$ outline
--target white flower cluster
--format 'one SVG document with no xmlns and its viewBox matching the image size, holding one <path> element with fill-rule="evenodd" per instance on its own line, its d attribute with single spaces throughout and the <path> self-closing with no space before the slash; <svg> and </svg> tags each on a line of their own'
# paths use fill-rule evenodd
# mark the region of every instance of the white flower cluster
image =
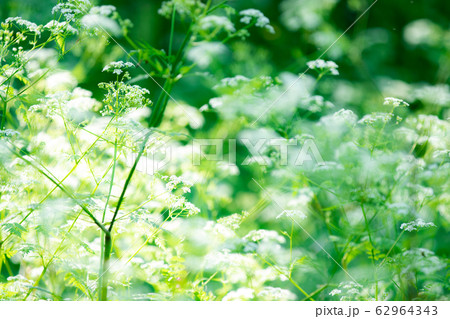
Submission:
<svg viewBox="0 0 450 319">
<path fill-rule="evenodd" d="M 278 219 L 285 216 L 286 217 L 296 219 L 305 219 L 306 217 L 306 216 L 302 211 L 298 210 L 283 210 L 276 218 Z"/>
<path fill-rule="evenodd" d="M 187 53 L 187 58 L 191 61 L 197 64 L 200 68 L 205 68 L 209 67 L 212 63 L 228 53 L 228 49 L 223 43 L 219 42 L 209 42 L 205 41 L 199 43 L 191 48 Z"/>
<path fill-rule="evenodd" d="M 76 79 L 72 73 L 68 71 L 62 70 L 60 71 L 56 71 L 52 73 L 47 77 L 45 79 L 45 88 L 48 93 L 55 93 L 67 90 L 71 91 L 76 87 L 78 83 Z"/>
<path fill-rule="evenodd" d="M 317 70 L 321 72 L 329 72 L 333 75 L 339 75 L 338 66 L 335 62 L 331 61 L 326 61 L 322 59 L 319 59 L 307 62 L 307 65 L 309 69 Z"/>
<path fill-rule="evenodd" d="M 220 83 L 215 86 L 214 89 L 218 89 L 224 87 L 230 87 L 235 88 L 239 86 L 243 83 L 246 83 L 252 80 L 246 77 L 241 75 L 237 75 L 237 76 L 227 78 L 223 78 L 220 82 Z"/>
<path fill-rule="evenodd" d="M 11 137 L 20 135 L 20 133 L 14 130 L 10 129 L 6 129 L 4 130 L 0 130 L 0 136 L 5 137 L 9 137 L 9 138 Z"/>
<path fill-rule="evenodd" d="M 34 112 L 40 112 L 44 113 L 48 117 L 54 119 L 58 116 L 62 116 L 64 114 L 60 113 L 65 109 L 63 107 L 67 102 L 70 98 L 70 92 L 66 91 L 61 91 L 56 93 L 46 95 L 45 98 L 41 98 L 37 100 L 40 104 L 30 106 L 29 111 Z"/>
<path fill-rule="evenodd" d="M 233 230 L 237 230 L 239 228 L 244 216 L 240 214 L 234 214 L 227 216 L 219 219 L 218 218 L 217 223 L 225 226 Z"/>
<path fill-rule="evenodd" d="M 194 203 L 188 202 L 186 201 L 184 204 L 184 211 L 187 211 L 187 216 L 189 216 L 196 215 L 200 213 L 200 209 L 193 204 Z"/>
<path fill-rule="evenodd" d="M 377 123 L 377 122 L 386 123 L 387 123 L 392 119 L 393 115 L 392 113 L 385 113 L 378 112 L 370 114 L 364 116 L 361 120 L 358 121 L 358 123 L 368 125 L 373 125 Z"/>
<path fill-rule="evenodd" d="M 52 14 L 60 13 L 68 21 L 74 20 L 77 16 L 84 14 L 87 14 L 91 5 L 90 1 L 88 0 L 68 0 L 70 1 L 62 2 L 58 3 L 57 5 L 52 8 Z"/>
<path fill-rule="evenodd" d="M 177 13 L 182 16 L 192 16 L 196 14 L 200 14 L 203 9 L 205 8 L 205 4 L 198 0 L 171 0 L 169 1 L 164 1 L 161 6 L 157 13 L 167 18 L 171 18 L 174 6 Z"/>
<path fill-rule="evenodd" d="M 293 300 L 296 298 L 295 294 L 290 291 L 291 290 L 283 289 L 278 287 L 274 287 L 266 286 L 257 294 L 258 298 L 263 300 L 272 301 L 282 301 Z"/>
<path fill-rule="evenodd" d="M 309 97 L 308 97 L 304 99 L 305 103 L 304 105 L 303 102 L 300 107 L 314 113 L 320 112 L 326 109 L 330 109 L 334 107 L 333 103 L 329 102 L 331 101 L 326 101 L 323 96 L 317 95 Z"/>
<path fill-rule="evenodd" d="M 410 232 L 418 230 L 421 228 L 437 227 L 436 226 L 434 223 L 430 222 L 425 222 L 421 219 L 417 219 L 417 220 L 409 222 L 410 223 L 403 223 L 400 227 L 400 229 Z"/>
<path fill-rule="evenodd" d="M 51 20 L 51 21 L 47 23 L 43 28 L 48 30 L 53 34 L 57 35 L 58 34 L 62 34 L 67 33 L 76 34 L 79 32 L 67 22 L 59 22 L 55 20 Z"/>
<path fill-rule="evenodd" d="M 98 6 L 92 7 L 89 13 L 92 14 L 96 14 L 104 16 L 109 16 L 116 12 L 116 7 L 112 5 L 101 5 L 103 6 Z"/>
<path fill-rule="evenodd" d="M 55 93 L 46 95 L 44 99 L 38 99 L 39 104 L 33 105 L 28 109 L 32 112 L 41 112 L 46 116 L 54 119 L 58 116 L 63 116 L 67 120 L 74 120 L 81 122 L 90 111 L 98 109 L 102 104 L 93 98 L 92 97 L 92 92 L 79 88 L 75 88 L 72 92 L 64 90 L 58 91 Z"/>
<path fill-rule="evenodd" d="M 150 99 L 145 97 L 150 93 L 148 90 L 137 85 L 128 85 L 122 82 L 111 82 L 109 83 L 100 83 L 98 87 L 108 90 L 103 101 L 105 104 L 105 109 L 101 112 L 103 116 L 104 115 L 115 114 L 115 115 L 124 114 L 133 109 L 137 109 L 142 108 L 151 103 Z"/>
<path fill-rule="evenodd" d="M 314 196 L 314 192 L 309 188 L 300 188 L 298 193 L 295 197 L 287 201 L 286 209 L 281 213 L 277 217 L 277 219 L 285 216 L 286 217 L 294 219 L 304 219 L 307 217 L 304 212 L 306 212 Z"/>
<path fill-rule="evenodd" d="M 395 107 L 408 107 L 409 105 L 408 103 L 401 99 L 396 98 L 392 97 L 386 97 L 384 100 L 384 105 L 392 105 Z"/>
<path fill-rule="evenodd" d="M 342 292 L 342 290 L 338 289 L 334 289 L 328 294 L 332 296 L 341 294 Z"/>
<path fill-rule="evenodd" d="M 223 16 L 210 15 L 205 17 L 200 20 L 199 24 L 199 28 L 202 30 L 207 31 L 217 29 L 222 30 L 220 29 L 224 30 L 229 33 L 234 33 L 236 30 L 233 24 L 227 17 Z"/>
<path fill-rule="evenodd" d="M 431 274 L 441 270 L 446 267 L 446 263 L 437 256 L 436 256 L 434 252 L 424 248 L 416 248 L 409 250 L 405 251 L 398 259 L 398 263 L 402 266 L 402 273 L 404 274 L 410 272 L 420 272 L 426 274 Z"/>
<path fill-rule="evenodd" d="M 426 45 L 433 46 L 438 44 L 444 36 L 442 33 L 443 30 L 439 27 L 439 25 L 427 19 L 419 19 L 412 22 L 406 25 L 403 31 L 403 36 L 406 42 L 411 45 L 415 46 L 422 45 Z"/>
<path fill-rule="evenodd" d="M 178 210 L 184 213 L 188 216 L 196 215 L 200 213 L 200 209 L 197 207 L 192 203 L 187 201 L 185 197 L 181 196 L 177 196 L 172 194 L 171 193 L 166 200 L 169 205 L 169 206 L 172 211 L 176 211 Z"/>
<path fill-rule="evenodd" d="M 187 181 L 180 177 L 173 175 L 169 177 L 167 176 L 163 176 L 162 179 L 169 182 L 166 183 L 166 189 L 170 191 L 172 191 L 181 187 L 182 191 L 185 193 L 189 193 L 191 188 L 193 184 L 188 181 Z"/>
<path fill-rule="evenodd" d="M 267 286 L 260 291 L 256 293 L 255 289 L 243 287 L 233 291 L 230 291 L 223 299 L 223 301 L 231 301 L 242 300 L 240 301 L 251 300 L 255 298 L 255 296 L 258 300 L 277 301 L 281 301 L 294 300 L 296 296 L 289 290 L 276 287 Z"/>
<path fill-rule="evenodd" d="M 359 284 L 355 282 L 341 282 L 338 287 L 337 289 L 334 289 L 328 294 L 332 296 L 339 295 L 341 296 L 340 300 L 343 301 L 358 300 L 358 296 L 362 295 L 361 294 L 361 291 L 363 287 Z"/>
<path fill-rule="evenodd" d="M 357 122 L 358 118 L 356 114 L 351 110 L 345 109 L 340 109 L 340 110 L 332 114 L 324 116 L 320 119 L 319 124 L 319 125 L 324 126 L 328 128 L 331 128 L 337 126 L 352 126 Z"/>
<path fill-rule="evenodd" d="M 273 34 L 275 32 L 274 28 L 270 25 L 270 22 L 268 18 L 260 11 L 256 9 L 248 9 L 240 12 L 241 17 L 240 22 L 248 25 L 255 21 L 255 26 L 266 29 L 269 32 Z"/>
<path fill-rule="evenodd" d="M 429 85 L 424 85 L 419 87 L 414 90 L 414 94 L 416 99 L 428 104 L 434 104 L 442 106 L 446 106 L 450 105 L 450 86 L 446 84 L 438 84 L 433 86 Z"/>
<path fill-rule="evenodd" d="M 134 64 L 130 62 L 119 61 L 115 61 L 108 64 L 103 68 L 102 72 L 111 72 L 114 74 L 120 75 L 121 74 L 124 72 L 124 69 L 128 69 L 129 68 L 134 67 Z"/>
<path fill-rule="evenodd" d="M 281 236 L 275 231 L 271 230 L 260 229 L 258 230 L 253 230 L 248 233 L 244 238 L 245 240 L 254 241 L 252 242 L 265 241 L 272 241 L 280 243 L 284 243 L 285 242 L 285 238 Z"/>
<path fill-rule="evenodd" d="M 250 300 L 254 298 L 254 290 L 251 288 L 240 288 L 234 291 L 230 291 L 225 297 L 224 295 L 223 301 L 229 301 L 246 300 Z"/>
<path fill-rule="evenodd" d="M 15 23 L 15 24 L 23 29 L 22 31 L 34 32 L 38 35 L 40 35 L 42 27 L 43 26 L 39 26 L 36 24 L 27 20 L 23 19 L 20 17 L 10 17 L 5 20 L 5 23 L 10 24 Z"/>
</svg>

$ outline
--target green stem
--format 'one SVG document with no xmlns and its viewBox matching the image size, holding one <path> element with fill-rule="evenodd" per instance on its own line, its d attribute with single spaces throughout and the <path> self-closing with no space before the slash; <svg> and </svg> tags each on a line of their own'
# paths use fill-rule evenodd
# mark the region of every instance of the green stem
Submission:
<svg viewBox="0 0 450 319">
<path fill-rule="evenodd" d="M 368 221 L 367 216 L 365 211 L 363 202 L 361 202 L 361 207 L 363 214 L 365 222 L 366 229 L 368 234 L 371 247 L 372 262 L 374 269 L 374 277 L 376 285 L 375 288 L 375 299 L 378 300 L 378 285 L 376 268 L 375 264 L 374 247 L 370 230 L 370 227 Z"/>
<path fill-rule="evenodd" d="M 175 18 L 176 9 L 176 5 L 174 3 L 173 8 L 171 23 L 170 39 L 169 44 L 169 50 L 168 52 L 169 58 L 172 54 L 173 36 L 174 36 Z"/>
<path fill-rule="evenodd" d="M 105 239 L 105 234 L 101 233 L 101 254 L 99 272 L 99 287 L 98 291 L 99 295 L 99 300 L 106 300 L 107 296 L 107 283 L 106 276 L 103 276 L 105 271 L 107 272 L 105 261 L 109 260 L 109 254 L 107 257 L 105 253 L 107 249 L 107 243 Z M 102 223 L 106 222 L 105 221 L 106 213 L 109 202 L 111 195 L 114 181 L 117 159 L 118 140 L 117 137 L 117 127 L 116 130 L 116 135 L 114 147 L 114 154 L 112 171 L 109 189 L 108 194 L 103 213 L 102 219 Z"/>
<path fill-rule="evenodd" d="M 165 81 L 162 91 L 159 96 L 152 110 L 151 116 L 149 122 L 149 126 L 152 127 L 157 127 L 161 124 L 166 107 L 167 104 L 170 97 L 170 95 L 173 85 L 173 80 L 169 78 Z"/>
<path fill-rule="evenodd" d="M 141 157 L 145 149 L 148 140 L 152 132 L 148 132 L 143 141 L 142 146 L 134 163 L 132 167 L 126 180 L 120 196 L 117 205 L 112 219 L 110 225 L 107 235 L 109 235 L 113 228 L 115 222 L 122 203 L 124 199 L 126 191 L 128 187 L 132 177 L 135 171 Z"/>
<path fill-rule="evenodd" d="M 99 299 L 103 301 L 107 300 L 107 296 L 108 270 L 109 269 L 108 264 L 110 259 L 112 247 L 112 235 L 111 235 L 113 228 L 115 222 L 122 203 L 124 199 L 125 195 L 127 189 L 141 157 L 145 149 L 148 140 L 151 134 L 150 132 L 145 136 L 143 144 L 139 153 L 133 165 L 127 178 L 118 201 L 115 211 L 108 230 L 104 235 L 105 236 L 104 243 L 103 248 L 104 246 L 103 252 L 101 264 L 102 264 L 102 268 L 100 271 L 99 281 L 100 279 L 102 284 L 99 293 L 100 294 Z"/>
<path fill-rule="evenodd" d="M 283 275 L 288 278 L 288 279 L 301 293 L 305 295 L 306 299 L 308 299 L 312 301 L 314 301 L 314 300 L 311 296 L 311 294 L 309 294 L 294 281 L 290 275 L 288 276 L 281 270 L 273 264 L 267 260 L 262 256 L 260 254 L 256 253 L 257 256 L 264 262 L 271 267 L 281 275 Z"/>
<path fill-rule="evenodd" d="M 20 153 L 13 149 L 8 147 L 11 152 L 29 165 L 34 168 L 48 179 L 60 189 L 69 197 L 77 203 L 88 216 L 92 219 L 95 224 L 107 234 L 109 234 L 109 232 L 103 224 L 95 218 L 95 216 L 88 210 L 86 206 L 82 203 L 62 185 L 60 181 L 55 180 L 54 178 L 50 176 L 35 164 L 33 163 L 29 160 L 23 157 Z"/>
<path fill-rule="evenodd" d="M 3 130 L 5 129 L 6 119 L 7 106 L 7 102 L 6 99 L 3 103 L 3 108 L 2 112 L 1 125 L 0 129 Z"/>
<path fill-rule="evenodd" d="M 388 252 L 383 260 L 379 265 L 378 268 L 380 268 L 384 263 L 385 262 L 392 251 L 404 233 L 405 231 L 404 229 L 399 235 L 394 243 L 390 248 Z"/>
<path fill-rule="evenodd" d="M 109 262 L 111 254 L 112 243 L 112 239 L 110 234 L 105 234 L 104 245 L 104 249 L 102 257 L 102 264 L 103 266 L 101 270 L 100 275 L 102 285 L 99 288 L 99 300 L 102 301 L 107 301 L 108 276 Z"/>
</svg>

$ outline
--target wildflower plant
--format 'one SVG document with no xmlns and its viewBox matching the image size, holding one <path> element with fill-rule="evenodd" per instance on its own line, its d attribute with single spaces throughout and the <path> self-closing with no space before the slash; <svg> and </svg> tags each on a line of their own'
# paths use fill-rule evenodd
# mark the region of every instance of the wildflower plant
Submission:
<svg viewBox="0 0 450 319">
<path fill-rule="evenodd" d="M 253 43 L 283 39 L 283 26 L 291 31 L 307 30 L 311 47 L 328 37 L 330 29 L 318 14 L 328 15 L 338 1 L 307 2 L 301 9 L 291 0 L 281 1 L 282 20 L 270 23 L 271 12 L 235 5 L 232 1 L 164 0 L 156 14 L 165 19 L 169 30 L 160 45 L 140 39 L 130 20 L 123 19 L 115 7 L 86 0 L 63 0 L 49 10 L 50 21 L 36 23 L 20 17 L 6 18 L 0 30 L 0 300 L 415 300 L 448 299 L 448 248 L 437 239 L 448 234 L 449 126 L 447 119 L 448 86 L 396 83 L 383 87 L 383 78 L 372 82 L 381 87 L 374 96 L 365 87 L 343 80 L 348 71 L 339 49 L 357 66 L 360 45 L 337 46 L 327 54 L 327 60 L 298 51 L 291 42 L 295 62 L 280 71 L 270 63 L 271 53 Z M 406 29 L 406 41 L 412 45 L 421 44 L 411 34 L 413 25 Z M 220 143 L 194 148 L 195 142 L 211 139 Z M 162 156 L 164 166 L 154 168 Z M 357 98 L 360 93 L 367 101 Z"/>
</svg>

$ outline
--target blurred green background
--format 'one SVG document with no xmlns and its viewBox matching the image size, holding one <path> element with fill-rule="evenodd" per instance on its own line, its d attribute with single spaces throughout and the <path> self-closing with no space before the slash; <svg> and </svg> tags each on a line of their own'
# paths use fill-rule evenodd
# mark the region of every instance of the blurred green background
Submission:
<svg viewBox="0 0 450 319">
<path fill-rule="evenodd" d="M 392 93 L 401 98 L 410 97 L 410 91 L 425 84 L 448 84 L 450 72 L 450 39 L 449 26 L 450 6 L 446 0 L 403 0 L 393 1 L 379 0 L 327 53 L 323 58 L 335 61 L 340 67 L 340 77 L 321 84 L 320 93 L 326 97 L 332 97 L 334 101 L 352 109 L 361 114 L 376 110 L 375 102 L 388 93 Z M 237 41 L 232 44 L 233 56 L 218 60 L 215 72 L 227 77 L 239 74 L 249 77 L 260 75 L 276 76 L 285 71 L 298 74 L 306 70 L 306 62 L 317 58 L 374 2 L 369 0 L 351 0 L 347 1 L 331 0 L 241 0 L 227 2 L 238 10 L 249 8 L 259 9 L 268 17 L 276 31 L 276 35 L 257 29 L 253 30 L 252 36 L 245 41 Z M 157 13 L 163 1 L 143 0 L 126 1 L 111 0 L 107 1 L 97 1 L 98 5 L 114 4 L 123 18 L 130 19 L 134 26 L 130 31 L 132 40 L 145 41 L 157 48 L 168 49 L 170 22 Z M 37 23 L 42 23 L 51 19 L 51 9 L 58 1 L 23 0 L 19 1 L 3 1 L 0 5 L 0 19 L 18 15 Z M 204 77 L 191 78 L 187 81 L 182 81 L 175 91 L 175 97 L 195 106 L 200 106 L 206 103 L 213 93 Z M 93 67 L 80 82 L 81 86 L 96 91 L 102 63 L 92 63 Z M 412 103 L 412 109 L 424 113 L 434 113 L 443 119 L 446 108 L 426 106 L 419 98 Z M 186 26 L 176 25 L 175 40 L 182 41 Z M 156 92 L 158 88 L 150 79 L 140 84 Z M 127 48 L 127 42 L 120 38 L 116 39 Z M 203 94 L 190 94 L 193 90 Z"/>
<path fill-rule="evenodd" d="M 251 178 L 286 195 L 299 196 L 304 188 L 310 187 L 315 193 L 307 207 L 311 214 L 306 227 L 330 252 L 334 247 L 343 264 L 354 260 L 352 272 L 370 282 L 372 262 L 364 224 L 361 218 L 359 201 L 367 200 L 368 211 L 374 217 L 382 210 L 376 221 L 375 245 L 385 254 L 400 233 L 400 224 L 423 214 L 440 227 L 416 236 L 403 237 L 402 248 L 427 247 L 445 261 L 448 256 L 448 181 L 448 167 L 431 153 L 441 148 L 426 140 L 423 152 L 410 140 L 394 137 L 391 128 L 386 130 L 384 150 L 375 156 L 374 166 L 367 165 L 366 142 L 373 142 L 374 130 L 355 129 L 357 133 L 343 129 L 334 123 L 326 127 L 326 117 L 342 108 L 351 110 L 360 118 L 372 112 L 384 112 L 383 99 L 392 96 L 406 100 L 411 107 L 397 111 L 401 116 L 413 118 L 406 126 L 418 130 L 420 137 L 434 137 L 436 144 L 446 145 L 446 126 L 438 120 L 448 120 L 450 101 L 450 6 L 447 0 L 378 0 L 367 13 L 362 15 L 374 2 L 370 0 L 239 0 L 227 2 L 238 11 L 249 8 L 259 9 L 270 19 L 275 35 L 256 27 L 246 40 L 235 39 L 227 44 L 229 50 L 215 56 L 206 68 L 198 66 L 176 84 L 172 94 L 177 101 L 198 109 L 220 94 L 214 87 L 224 78 L 242 75 L 251 78 L 265 75 L 288 84 L 307 69 L 306 63 L 319 57 L 327 50 L 322 59 L 335 61 L 339 66 L 339 76 L 325 77 L 314 88 L 314 69 L 307 72 L 305 82 L 293 87 L 293 105 L 297 107 L 296 95 L 304 86 L 311 89 L 311 95 L 321 96 L 335 105 L 331 109 L 323 108 L 314 114 L 300 113 L 293 124 L 288 112 L 284 114 L 283 105 L 274 107 L 274 118 L 262 119 L 254 129 L 260 127 L 288 138 L 302 134 L 314 134 L 325 161 L 334 159 L 345 167 L 345 171 L 315 171 L 296 175 L 287 169 L 239 166 L 239 174 L 232 175 L 212 162 L 197 169 L 206 176 L 206 182 L 195 187 L 187 197 L 201 209 L 201 218 L 210 221 L 244 211 L 262 213 L 243 226 L 242 234 L 255 229 L 274 229 L 281 233 L 290 230 L 291 225 L 276 218 L 280 208 L 269 204 L 270 198 L 253 182 Z M 78 81 L 78 86 L 92 91 L 96 100 L 101 100 L 104 93 L 97 83 L 110 80 L 107 74 L 101 72 L 104 65 L 113 60 L 126 60 L 127 56 L 116 44 L 103 38 L 83 41 L 61 61 L 61 68 L 71 70 Z M 201 128 L 193 128 L 173 104 L 167 109 L 161 129 L 171 132 L 185 133 L 198 138 L 235 138 L 247 129 L 252 120 L 239 114 L 252 111 L 244 103 L 216 112 L 203 112 L 204 124 Z M 129 19 L 133 24 L 128 36 L 134 41 L 144 41 L 157 48 L 168 50 L 170 34 L 170 21 L 157 13 L 163 1 L 141 0 L 96 1 L 97 5 L 114 5 L 123 19 Z M 312 261 L 294 274 L 311 292 L 332 281 L 333 276 L 340 271 L 317 247 L 304 233 L 297 229 L 299 236 L 293 241 L 299 255 L 309 255 Z M 23 0 L 19 1 L 2 1 L 0 5 L 0 21 L 10 17 L 19 16 L 42 25 L 52 18 L 51 9 L 58 1 Z M 137 67 L 130 73 L 137 84 L 150 90 L 152 100 L 161 89 Z M 389 198 L 401 164 L 411 160 L 411 179 L 399 182 L 397 198 Z M 433 277 L 440 284 L 438 293 L 429 292 L 423 299 L 445 296 L 448 292 L 448 277 L 439 263 L 439 276 Z M 175 25 L 174 48 L 181 45 L 187 26 L 178 21 Z M 427 187 L 436 192 L 423 210 L 420 200 Z M 411 204 L 411 214 L 406 217 L 396 206 L 397 201 Z M 187 252 L 192 257 L 200 256 L 205 252 L 193 245 Z M 438 117 L 424 119 L 431 128 L 422 130 L 426 125 L 414 118 L 424 114 Z M 129 42 L 119 34 L 115 39 L 131 53 Z M 238 162 L 247 156 L 248 152 L 242 145 L 238 145 Z M 354 142 L 361 142 L 359 153 L 344 149 Z M 424 159 L 425 173 L 416 173 L 414 165 Z M 180 175 L 190 170 L 180 165 L 169 173 Z M 408 262 L 407 258 L 394 263 L 393 267 L 408 268 Z M 410 299 L 419 295 L 416 291 L 396 298 Z M 144 61 L 138 61 L 150 73 L 152 68 Z M 335 198 L 326 191 L 328 187 L 340 195 Z M 339 158 L 339 151 L 348 154 L 347 158 Z M 320 298 L 331 298 L 326 290 Z M 386 279 L 386 286 L 395 291 L 390 282 Z M 399 256 L 402 252 L 400 248 L 393 251 Z M 261 131 L 252 131 L 253 137 Z M 343 34 L 358 19 L 353 27 Z"/>
</svg>

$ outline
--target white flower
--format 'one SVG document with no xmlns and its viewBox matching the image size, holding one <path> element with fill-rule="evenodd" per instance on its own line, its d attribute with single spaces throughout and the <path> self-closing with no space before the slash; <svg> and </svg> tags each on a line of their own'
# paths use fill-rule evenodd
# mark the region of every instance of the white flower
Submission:
<svg viewBox="0 0 450 319">
<path fill-rule="evenodd" d="M 193 47 L 188 51 L 187 56 L 188 59 L 195 63 L 201 68 L 206 68 L 210 66 L 213 62 L 218 59 L 222 56 L 226 56 L 228 48 L 223 43 L 219 42 L 202 42 L 197 45 Z"/>
<path fill-rule="evenodd" d="M 187 215 L 189 216 L 196 215 L 200 213 L 200 209 L 193 204 L 189 202 L 186 201 L 184 204 L 184 210 L 187 211 Z"/>
<path fill-rule="evenodd" d="M 21 134 L 20 133 L 11 129 L 7 129 L 3 130 L 0 130 L 0 136 L 9 137 L 17 136 Z"/>
<path fill-rule="evenodd" d="M 124 72 L 123 71 L 124 69 L 128 69 L 129 68 L 134 67 L 134 64 L 130 62 L 116 61 L 117 62 L 112 62 L 108 64 L 103 68 L 102 72 L 112 72 L 113 74 L 117 74 L 119 75 Z"/>
<path fill-rule="evenodd" d="M 392 119 L 393 115 L 392 113 L 385 113 L 377 112 L 375 113 L 369 114 L 364 116 L 361 120 L 360 120 L 357 122 L 361 124 L 372 125 L 378 123 L 376 122 L 387 123 Z"/>
<path fill-rule="evenodd" d="M 210 15 L 205 17 L 200 20 L 199 25 L 200 29 L 206 31 L 213 29 L 222 29 L 230 33 L 232 33 L 236 31 L 236 30 L 233 24 L 227 17 L 223 16 Z"/>
<path fill-rule="evenodd" d="M 27 31 L 37 33 L 35 34 L 40 35 L 40 33 L 42 26 L 39 26 L 36 24 L 27 20 L 23 19 L 20 17 L 8 17 L 5 22 L 8 23 L 10 23 L 15 22 L 17 25 L 22 27 L 26 29 Z"/>
<path fill-rule="evenodd" d="M 243 216 L 239 214 L 234 214 L 227 216 L 219 219 L 218 218 L 217 223 L 221 224 L 233 230 L 237 230 L 240 226 L 241 223 L 243 219 Z"/>
<path fill-rule="evenodd" d="M 422 45 L 435 45 L 441 40 L 442 36 L 442 31 L 438 25 L 431 21 L 426 19 L 419 19 L 421 20 L 416 20 L 410 23 L 405 27 L 403 32 L 403 36 L 406 42 L 413 46 Z"/>
<path fill-rule="evenodd" d="M 192 183 L 189 182 L 180 177 L 173 175 L 169 177 L 163 177 L 163 180 L 168 180 L 166 187 L 167 190 L 172 191 L 178 188 L 186 188 L 187 190 L 183 192 L 190 192 L 190 187 L 192 187 Z"/>
<path fill-rule="evenodd" d="M 220 82 L 220 84 L 216 84 L 218 85 L 214 86 L 214 89 L 219 89 L 224 87 L 228 87 L 235 88 L 242 84 L 243 83 L 248 82 L 251 80 L 250 79 L 246 77 L 241 75 L 238 75 L 233 77 L 227 78 L 223 78 Z"/>
<path fill-rule="evenodd" d="M 250 288 L 240 288 L 235 291 L 232 291 L 227 294 L 223 299 L 223 301 L 243 300 L 250 300 L 254 298 L 254 290 Z"/>
<path fill-rule="evenodd" d="M 329 72 L 333 75 L 339 75 L 338 68 L 338 66 L 335 62 L 331 61 L 325 61 L 321 59 L 311 61 L 307 62 L 308 69 L 312 69 L 317 70 L 321 72 Z"/>
<path fill-rule="evenodd" d="M 401 99 L 396 98 L 392 97 L 386 97 L 384 100 L 384 105 L 392 105 L 395 107 L 408 107 L 409 105 L 408 103 Z"/>
<path fill-rule="evenodd" d="M 248 233 L 244 238 L 246 240 L 255 241 L 253 242 L 264 241 L 274 241 L 279 243 L 283 243 L 285 242 L 285 238 L 279 235 L 276 231 L 261 229 L 257 230 L 253 230 Z"/>
<path fill-rule="evenodd" d="M 161 7 L 158 11 L 159 14 L 167 18 L 171 17 L 174 7 L 176 11 L 180 16 L 191 16 L 199 13 L 203 11 L 206 5 L 198 0 L 171 0 L 169 1 L 164 1 L 161 6 Z"/>
<path fill-rule="evenodd" d="M 71 90 L 75 88 L 77 84 L 77 80 L 76 79 L 72 74 L 71 72 L 67 71 L 60 71 L 52 74 L 48 76 L 45 80 L 45 85 L 48 92 L 52 93 L 65 90 Z"/>
<path fill-rule="evenodd" d="M 342 109 L 332 114 L 324 116 L 320 119 L 319 124 L 319 125 L 327 127 L 328 129 L 336 126 L 353 126 L 356 122 L 358 118 L 356 114 L 353 111 L 345 109 Z"/>
<path fill-rule="evenodd" d="M 119 81 L 106 83 L 99 83 L 99 87 L 108 90 L 103 101 L 105 105 L 105 109 L 101 111 L 102 115 L 115 114 L 125 114 L 131 110 L 142 108 L 151 103 L 151 101 L 145 96 L 150 93 L 148 90 L 137 85 L 129 85 Z M 107 65 L 104 70 L 121 70 L 114 67 L 114 66 Z M 128 62 L 128 65 L 123 65 L 120 67 L 128 67 L 133 64 Z"/>
<path fill-rule="evenodd" d="M 305 219 L 306 217 L 306 216 L 302 211 L 298 210 L 284 210 L 283 212 L 279 214 L 276 218 L 278 219 L 284 216 L 291 218 L 297 219 Z"/>
<path fill-rule="evenodd" d="M 44 27 L 44 29 L 48 29 L 50 31 L 54 34 L 62 34 L 67 32 L 68 33 L 77 34 L 79 30 L 77 30 L 71 26 L 68 22 L 59 22 L 55 20 L 51 20 L 51 21 L 47 23 Z"/>
<path fill-rule="evenodd" d="M 410 223 L 403 223 L 400 227 L 400 229 L 410 232 L 418 230 L 421 228 L 437 227 L 436 226 L 436 225 L 431 222 L 425 222 L 421 219 L 417 219 L 417 220 L 409 222 Z"/>
<path fill-rule="evenodd" d="M 239 12 L 242 17 L 239 22 L 241 22 L 248 25 L 249 24 L 256 20 L 255 25 L 256 26 L 261 28 L 265 28 L 267 30 L 271 33 L 275 33 L 275 32 L 272 26 L 270 26 L 270 22 L 268 18 L 264 16 L 264 15 L 261 11 L 254 9 L 249 9 Z"/>
<path fill-rule="evenodd" d="M 407 273 L 411 271 L 416 272 L 420 272 L 426 274 L 431 274 L 441 270 L 446 267 L 446 263 L 437 256 L 436 256 L 434 252 L 424 248 L 414 248 L 406 251 L 400 256 L 398 261 L 401 266 L 402 264 L 402 274 Z"/>
<path fill-rule="evenodd" d="M 67 21 L 73 20 L 77 16 L 84 14 L 88 12 L 91 5 L 90 1 L 86 0 L 70 0 L 63 2 L 59 3 L 52 8 L 52 14 L 61 13 Z"/>
<path fill-rule="evenodd" d="M 429 104 L 436 104 L 445 107 L 450 104 L 450 86 L 446 84 L 439 84 L 432 86 L 428 85 L 420 86 L 414 90 L 414 95 L 416 99 Z"/>
<path fill-rule="evenodd" d="M 278 301 L 293 300 L 297 297 L 290 290 L 267 286 L 267 287 L 262 288 L 264 289 L 256 295 L 262 299 L 270 301 Z"/>
<path fill-rule="evenodd" d="M 116 7 L 112 5 L 103 5 L 101 6 L 96 6 L 92 8 L 91 7 L 90 13 L 93 14 L 99 14 L 104 16 L 108 16 L 115 12 L 116 11 Z"/>
<path fill-rule="evenodd" d="M 343 292 L 339 289 L 334 289 L 328 294 L 332 296 L 339 294 L 340 294 Z"/>
<path fill-rule="evenodd" d="M 95 32 L 104 31 L 108 33 L 112 33 L 112 34 L 117 36 L 121 34 L 121 29 L 118 23 L 112 18 L 99 14 L 91 14 L 84 15 L 80 21 L 82 26 L 87 29 L 92 30 Z"/>
<path fill-rule="evenodd" d="M 209 104 L 213 109 L 216 108 L 221 107 L 223 104 L 223 99 L 221 98 L 212 98 L 211 100 L 210 98 Z"/>
</svg>

